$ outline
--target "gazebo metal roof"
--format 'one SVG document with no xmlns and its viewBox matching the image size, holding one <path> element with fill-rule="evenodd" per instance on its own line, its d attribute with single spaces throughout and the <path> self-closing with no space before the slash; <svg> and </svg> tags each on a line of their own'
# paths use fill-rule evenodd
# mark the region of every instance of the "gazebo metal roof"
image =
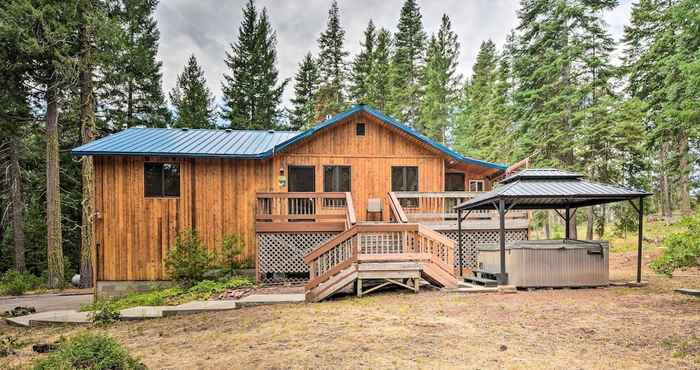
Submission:
<svg viewBox="0 0 700 370">
<path fill-rule="evenodd" d="M 495 203 L 503 199 L 508 209 L 556 209 L 575 208 L 634 199 L 641 198 L 651 195 L 650 193 L 607 184 L 602 184 L 585 180 L 581 174 L 553 169 L 528 169 L 507 178 L 502 181 L 500 186 L 490 192 L 485 193 L 460 204 L 454 208 L 463 211 L 473 210 L 494 209 Z"/>
</svg>

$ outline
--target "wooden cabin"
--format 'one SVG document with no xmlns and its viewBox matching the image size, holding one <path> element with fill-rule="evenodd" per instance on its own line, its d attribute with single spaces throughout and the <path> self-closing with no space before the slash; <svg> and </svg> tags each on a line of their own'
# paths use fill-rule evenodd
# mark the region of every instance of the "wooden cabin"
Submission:
<svg viewBox="0 0 700 370">
<path fill-rule="evenodd" d="M 318 273 L 304 257 L 355 225 L 360 225 L 377 240 L 396 236 L 382 234 L 382 230 L 420 229 L 449 241 L 456 239 L 457 221 L 452 206 L 492 187 L 494 179 L 503 173 L 507 166 L 466 157 L 414 131 L 407 126 L 365 105 L 358 105 L 303 132 L 138 128 L 130 128 L 74 149 L 73 155 L 93 155 L 95 166 L 95 275 L 97 287 L 126 283 L 163 281 L 169 279 L 163 262 L 178 233 L 194 228 L 209 249 L 219 249 L 225 235 L 239 234 L 246 243 L 245 257 L 254 262 L 259 282 L 307 281 Z M 492 211 L 471 214 L 462 224 L 468 235 L 461 252 L 452 251 L 451 267 L 474 268 L 477 243 L 496 242 L 498 226 Z M 508 238 L 512 240 L 527 239 L 527 215 L 522 213 L 507 220 Z"/>
</svg>

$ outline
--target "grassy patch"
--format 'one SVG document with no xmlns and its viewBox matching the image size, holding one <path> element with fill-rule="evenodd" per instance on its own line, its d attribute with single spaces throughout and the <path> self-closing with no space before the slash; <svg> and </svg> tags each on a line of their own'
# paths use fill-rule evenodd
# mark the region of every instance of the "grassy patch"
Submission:
<svg viewBox="0 0 700 370">
<path fill-rule="evenodd" d="M 91 304 L 82 306 L 81 311 L 90 311 L 103 310 L 107 304 L 110 310 L 121 310 L 127 308 L 139 306 L 153 306 L 176 305 L 195 300 L 204 300 L 209 299 L 213 296 L 221 293 L 227 289 L 232 289 L 249 286 L 252 286 L 254 282 L 251 278 L 245 276 L 241 276 L 222 281 L 205 280 L 198 283 L 189 288 L 185 288 L 178 286 L 170 288 L 154 290 L 149 292 L 136 293 L 132 293 L 125 296 L 116 298 L 99 300 Z"/>
</svg>

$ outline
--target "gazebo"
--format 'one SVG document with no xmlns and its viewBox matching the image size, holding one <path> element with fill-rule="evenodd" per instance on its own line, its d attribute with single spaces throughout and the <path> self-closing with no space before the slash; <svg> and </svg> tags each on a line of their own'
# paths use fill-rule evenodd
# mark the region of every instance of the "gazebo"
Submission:
<svg viewBox="0 0 700 370">
<path fill-rule="evenodd" d="M 639 214 L 636 281 L 641 284 L 641 277 L 644 203 L 643 198 L 652 195 L 651 193 L 621 187 L 614 185 L 597 183 L 585 180 L 582 174 L 554 169 L 526 169 L 501 181 L 500 185 L 492 191 L 478 196 L 456 206 L 458 217 L 458 249 L 460 260 L 463 246 L 462 222 L 473 210 L 491 210 L 495 208 L 499 212 L 500 226 L 500 272 L 495 274 L 499 285 L 508 285 L 508 276 L 506 266 L 505 215 L 511 210 L 554 210 L 565 221 L 565 241 L 570 240 L 569 221 L 578 208 L 628 200 Z M 638 200 L 637 205 L 633 200 Z M 460 265 L 460 273 L 463 266 Z"/>
</svg>

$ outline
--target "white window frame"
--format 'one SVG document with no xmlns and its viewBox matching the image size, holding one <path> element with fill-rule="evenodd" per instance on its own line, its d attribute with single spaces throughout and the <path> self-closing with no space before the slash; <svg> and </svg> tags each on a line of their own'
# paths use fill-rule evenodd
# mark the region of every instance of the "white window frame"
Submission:
<svg viewBox="0 0 700 370">
<path fill-rule="evenodd" d="M 485 191 L 485 181 L 483 180 L 469 180 L 469 192 L 481 192 Z M 481 190 L 472 190 L 472 184 L 478 184 L 480 183 L 481 185 Z"/>
</svg>

